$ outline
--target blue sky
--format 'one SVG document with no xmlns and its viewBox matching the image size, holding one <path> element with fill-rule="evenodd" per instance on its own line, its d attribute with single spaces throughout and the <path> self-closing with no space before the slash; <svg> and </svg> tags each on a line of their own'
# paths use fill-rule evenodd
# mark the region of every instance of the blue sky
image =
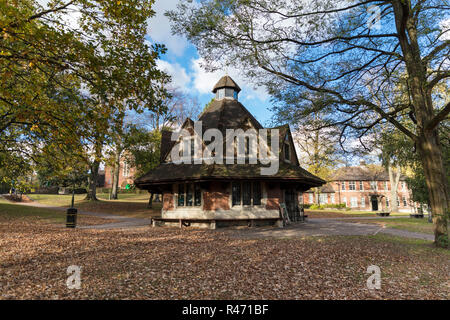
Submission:
<svg viewBox="0 0 450 320">
<path fill-rule="evenodd" d="M 157 15 L 149 21 L 149 29 L 148 34 L 149 40 L 165 44 L 168 50 L 158 63 L 160 68 L 169 73 L 172 77 L 174 86 L 185 92 L 186 92 L 197 98 L 201 107 L 210 101 L 213 96 L 211 91 L 214 85 L 223 75 L 227 74 L 233 78 L 238 84 L 242 90 L 239 96 L 240 101 L 256 118 L 263 125 L 267 125 L 272 115 L 270 110 L 271 105 L 269 96 L 263 87 L 255 88 L 253 84 L 243 80 L 242 74 L 238 69 L 230 68 L 212 73 L 206 72 L 200 65 L 202 60 L 194 46 L 183 37 L 171 34 L 170 25 L 169 21 L 163 14 L 168 10 L 175 9 L 179 0 L 156 0 L 154 7 Z"/>
</svg>

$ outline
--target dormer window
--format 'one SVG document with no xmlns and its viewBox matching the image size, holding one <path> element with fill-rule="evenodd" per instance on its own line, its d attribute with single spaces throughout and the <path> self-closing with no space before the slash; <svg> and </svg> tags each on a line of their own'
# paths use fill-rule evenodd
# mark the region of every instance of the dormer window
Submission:
<svg viewBox="0 0 450 320">
<path fill-rule="evenodd" d="M 224 98 L 231 98 L 237 100 L 238 96 L 238 92 L 235 90 L 231 88 L 221 88 L 216 91 L 216 99 L 219 100 L 223 99 Z"/>
<path fill-rule="evenodd" d="M 225 88 L 221 88 L 223 89 L 218 89 L 216 92 L 216 99 L 220 100 L 224 98 L 225 96 Z"/>
<path fill-rule="evenodd" d="M 286 135 L 284 143 L 284 159 L 286 162 L 290 162 L 290 145 L 288 136 Z"/>
</svg>

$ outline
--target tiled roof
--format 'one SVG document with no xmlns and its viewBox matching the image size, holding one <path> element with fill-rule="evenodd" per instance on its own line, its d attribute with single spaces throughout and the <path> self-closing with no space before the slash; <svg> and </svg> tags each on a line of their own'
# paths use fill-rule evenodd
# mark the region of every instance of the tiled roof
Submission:
<svg viewBox="0 0 450 320">
<path fill-rule="evenodd" d="M 389 181 L 389 175 L 383 167 L 379 166 L 380 167 L 372 166 L 353 166 L 351 167 L 344 167 L 337 169 L 330 179 L 332 181 Z M 405 176 L 401 175 L 400 180 L 405 180 Z"/>
<path fill-rule="evenodd" d="M 279 171 L 274 175 L 267 176 L 261 175 L 260 169 L 265 165 L 257 164 L 213 164 L 209 165 L 205 164 L 182 164 L 166 163 L 162 164 L 141 177 L 135 180 L 136 186 L 141 187 L 151 184 L 162 184 L 180 181 L 196 181 L 219 180 L 226 180 L 230 179 L 237 180 L 250 180 L 254 179 L 263 180 L 272 180 L 281 181 L 300 182 L 308 184 L 312 187 L 318 187 L 326 182 L 300 167 L 285 163 L 280 162 Z"/>
<path fill-rule="evenodd" d="M 236 83 L 230 76 L 226 75 L 227 76 L 224 76 L 217 82 L 212 91 L 214 93 L 220 88 L 224 88 L 224 87 L 236 89 L 235 90 L 238 92 L 242 91 L 241 90 L 239 86 Z"/>
</svg>

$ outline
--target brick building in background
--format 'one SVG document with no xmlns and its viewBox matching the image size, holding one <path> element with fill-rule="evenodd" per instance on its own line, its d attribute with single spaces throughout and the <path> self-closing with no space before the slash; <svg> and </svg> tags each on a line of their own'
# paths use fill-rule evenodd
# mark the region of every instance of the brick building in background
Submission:
<svg viewBox="0 0 450 320">
<path fill-rule="evenodd" d="M 130 166 L 126 160 L 122 159 L 120 162 L 119 175 L 119 181 L 118 185 L 119 189 L 125 189 L 127 184 L 131 186 L 135 182 L 133 182 L 136 170 L 135 168 Z M 104 175 L 105 175 L 104 182 L 104 188 L 112 188 L 113 176 L 113 172 L 114 168 L 110 166 L 105 166 Z"/>
<path fill-rule="evenodd" d="M 354 210 L 373 211 L 390 210 L 391 206 L 391 196 L 390 192 L 391 188 L 388 173 L 381 167 L 376 170 L 372 167 L 362 166 L 344 167 L 337 170 L 327 184 L 320 188 L 318 193 L 311 189 L 303 194 L 303 198 L 304 204 L 338 204 L 342 203 Z M 404 176 L 401 176 L 398 185 L 398 195 L 397 204 L 400 212 L 414 212 L 414 205 L 410 199 L 410 193 Z"/>
</svg>

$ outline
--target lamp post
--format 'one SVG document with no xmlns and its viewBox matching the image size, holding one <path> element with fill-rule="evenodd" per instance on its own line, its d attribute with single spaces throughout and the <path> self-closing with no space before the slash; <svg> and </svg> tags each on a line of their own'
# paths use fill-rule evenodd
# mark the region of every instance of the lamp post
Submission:
<svg viewBox="0 0 450 320">
<path fill-rule="evenodd" d="M 74 208 L 74 189 L 75 187 L 73 185 L 72 190 L 72 194 L 71 207 L 67 209 L 66 226 L 68 228 L 75 228 L 76 226 L 77 214 L 77 210 L 78 209 Z"/>
</svg>

